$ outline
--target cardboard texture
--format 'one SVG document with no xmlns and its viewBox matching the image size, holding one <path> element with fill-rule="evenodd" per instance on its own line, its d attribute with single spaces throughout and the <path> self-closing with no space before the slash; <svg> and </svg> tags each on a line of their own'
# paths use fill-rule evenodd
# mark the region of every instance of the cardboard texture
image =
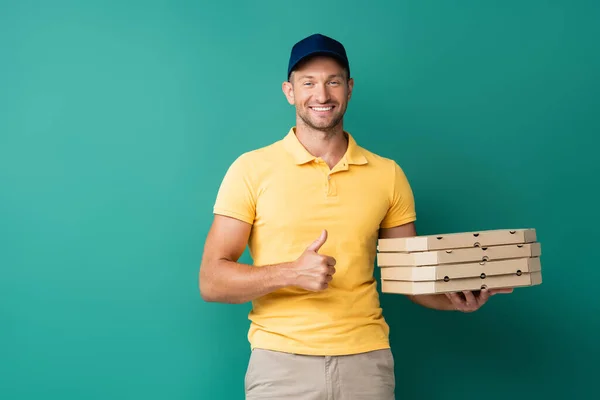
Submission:
<svg viewBox="0 0 600 400">
<path fill-rule="evenodd" d="M 526 244 L 517 244 L 493 246 L 489 247 L 465 248 L 440 250 L 410 253 L 380 253 L 376 256 L 379 267 L 400 266 L 421 266 L 456 263 L 463 263 L 479 261 L 487 261 L 528 257 L 536 257 L 541 255 L 541 247 L 539 243 L 530 243 Z"/>
<path fill-rule="evenodd" d="M 406 238 L 385 238 L 379 240 L 378 247 L 378 252 L 409 252 L 452 249 L 475 247 L 485 247 L 500 245 L 528 243 L 534 243 L 537 239 L 535 229 L 521 229 L 511 230 L 505 229 L 503 230 L 490 230 L 475 232 L 455 233 L 412 237 Z"/>
<path fill-rule="evenodd" d="M 378 245 L 377 264 L 380 268 L 381 276 L 381 288 L 383 293 L 415 294 L 430 294 L 469 290 L 474 291 L 486 288 L 512 288 L 538 285 L 542 283 L 541 266 L 541 247 L 534 229 L 510 230 L 506 229 L 424 236 L 406 238 L 380 239 Z"/>
<path fill-rule="evenodd" d="M 492 289 L 495 288 L 512 288 L 537 285 L 542 283 L 541 271 L 531 273 L 493 276 L 482 279 L 478 277 L 464 278 L 453 280 L 446 282 L 444 280 L 415 282 L 411 281 L 387 280 L 382 280 L 382 292 L 386 293 L 409 294 L 415 295 L 422 294 L 431 294 L 460 291 L 466 290 L 471 291 L 480 290 L 484 288 Z"/>
<path fill-rule="evenodd" d="M 381 268 L 381 279 L 390 280 L 415 281 L 428 281 L 449 279 L 449 280 L 472 277 L 488 277 L 497 275 L 518 274 L 533 272 L 541 270 L 541 265 L 539 257 L 531 257 L 497 261 L 456 264 L 451 264 L 434 266 L 414 267 L 395 267 Z"/>
</svg>

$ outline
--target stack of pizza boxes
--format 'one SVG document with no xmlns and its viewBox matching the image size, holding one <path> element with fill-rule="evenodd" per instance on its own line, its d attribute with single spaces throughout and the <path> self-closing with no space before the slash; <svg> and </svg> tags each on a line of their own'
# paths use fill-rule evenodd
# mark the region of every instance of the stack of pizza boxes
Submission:
<svg viewBox="0 0 600 400">
<path fill-rule="evenodd" d="M 534 229 L 505 229 L 403 238 L 381 238 L 378 242 L 377 264 L 381 270 L 381 292 L 412 295 L 481 290 L 485 288 L 512 288 L 538 285 L 542 282 L 540 261 L 541 249 Z"/>
</svg>

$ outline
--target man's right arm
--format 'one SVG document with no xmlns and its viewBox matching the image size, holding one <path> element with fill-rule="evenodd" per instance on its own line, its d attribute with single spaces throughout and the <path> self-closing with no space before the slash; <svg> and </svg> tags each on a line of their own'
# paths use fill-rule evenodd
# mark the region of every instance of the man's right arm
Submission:
<svg viewBox="0 0 600 400">
<path fill-rule="evenodd" d="M 199 281 L 200 292 L 203 299 L 210 302 L 233 303 L 245 303 L 288 285 L 292 278 L 289 264 L 283 264 L 264 266 L 259 268 L 237 262 L 246 247 L 252 226 L 246 222 L 233 218 L 216 214 L 206 239 L 200 268 Z"/>
<path fill-rule="evenodd" d="M 252 226 L 245 222 L 231 217 L 215 214 L 213 222 L 209 230 L 206 240 L 200 268 L 199 283 L 201 296 L 205 301 L 238 304 L 248 302 L 279 289 L 289 286 L 295 286 L 311 291 L 325 290 L 330 282 L 335 271 L 335 258 L 326 255 L 318 254 L 318 252 L 327 239 L 327 231 L 323 230 L 319 238 L 309 245 L 303 253 L 295 261 L 258 267 L 237 262 L 247 245 Z"/>
</svg>

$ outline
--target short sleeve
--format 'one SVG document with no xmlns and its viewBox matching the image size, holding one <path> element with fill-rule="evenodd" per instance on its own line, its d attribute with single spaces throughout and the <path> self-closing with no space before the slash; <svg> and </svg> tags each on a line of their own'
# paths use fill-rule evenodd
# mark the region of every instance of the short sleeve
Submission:
<svg viewBox="0 0 600 400">
<path fill-rule="evenodd" d="M 255 188 L 253 187 L 252 170 L 248 164 L 246 158 L 243 154 L 233 162 L 228 169 L 221 183 L 218 191 L 212 213 L 227 216 L 239 219 L 250 224 L 254 222 L 255 217 L 256 203 Z"/>
<path fill-rule="evenodd" d="M 381 223 L 381 228 L 388 228 L 412 222 L 416 220 L 415 202 L 413 192 L 408 180 L 405 174 L 398 164 L 394 161 L 393 188 L 391 196 L 390 208 Z"/>
</svg>

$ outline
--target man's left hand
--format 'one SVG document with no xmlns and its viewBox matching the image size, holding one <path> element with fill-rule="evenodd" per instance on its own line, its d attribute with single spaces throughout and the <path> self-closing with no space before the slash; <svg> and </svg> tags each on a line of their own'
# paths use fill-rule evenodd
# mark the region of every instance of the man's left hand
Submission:
<svg viewBox="0 0 600 400">
<path fill-rule="evenodd" d="M 465 312 L 466 313 L 475 311 L 482 307 L 489 299 L 492 296 L 499 293 L 513 293 L 513 288 L 503 288 L 501 289 L 483 289 L 477 293 L 470 291 L 463 291 L 464 298 L 459 292 L 446 293 L 446 295 L 457 311 Z"/>
</svg>

